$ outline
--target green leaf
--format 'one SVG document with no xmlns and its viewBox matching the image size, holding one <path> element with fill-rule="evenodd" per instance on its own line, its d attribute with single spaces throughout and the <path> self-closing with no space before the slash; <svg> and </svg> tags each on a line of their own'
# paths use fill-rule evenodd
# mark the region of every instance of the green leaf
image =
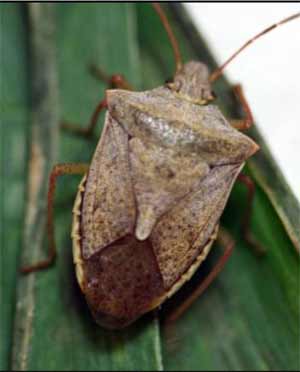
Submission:
<svg viewBox="0 0 300 372">
<path fill-rule="evenodd" d="M 218 246 L 189 283 L 164 305 L 160 313 L 161 325 L 160 329 L 154 314 L 149 314 L 127 329 L 117 332 L 105 331 L 94 323 L 76 281 L 72 259 L 70 232 L 72 205 L 80 177 L 66 176 L 58 182 L 56 197 L 55 221 L 58 258 L 55 266 L 49 270 L 24 277 L 18 274 L 18 257 L 22 247 L 22 263 L 30 263 L 45 255 L 47 244 L 44 226 L 46 211 L 47 176 L 52 165 L 57 162 L 90 162 L 97 140 L 87 141 L 63 133 L 57 138 L 59 116 L 84 126 L 97 103 L 103 98 L 104 86 L 89 75 L 87 69 L 88 63 L 95 63 L 108 73 L 123 73 L 130 82 L 139 89 L 149 89 L 162 84 L 173 74 L 175 68 L 171 49 L 165 32 L 158 18 L 149 4 L 82 4 L 67 3 L 54 5 L 37 4 L 41 11 L 36 29 L 29 27 L 27 13 L 24 6 L 14 4 L 2 4 L 0 9 L 1 29 L 1 80 L 0 93 L 1 115 L 1 212 L 3 216 L 1 226 L 1 324 L 0 369 L 24 370 L 161 370 L 163 365 L 166 370 L 280 370 L 300 369 L 299 358 L 299 258 L 294 247 L 299 241 L 299 208 L 258 133 L 250 132 L 261 143 L 262 151 L 250 163 L 247 172 L 254 176 L 257 182 L 252 228 L 256 236 L 266 248 L 266 254 L 258 259 L 239 234 L 239 225 L 245 204 L 245 191 L 242 186 L 235 186 L 222 220 L 237 241 L 235 252 L 223 271 L 214 283 L 172 327 L 164 321 L 172 309 L 180 304 L 211 268 L 218 255 Z M 214 69 L 215 63 L 204 42 L 178 4 L 169 15 L 179 40 L 185 59 L 195 58 L 204 61 Z M 216 86 L 220 106 L 228 118 L 240 116 L 239 108 L 232 96 L 228 82 L 223 78 Z M 43 66 L 39 64 L 40 58 L 45 58 Z M 56 32 L 50 29 L 56 22 Z M 18 289 L 17 299 L 15 293 L 16 281 Z"/>
<path fill-rule="evenodd" d="M 20 248 L 22 244 L 23 221 L 25 186 L 27 166 L 27 157 L 26 150 L 29 119 L 28 100 L 28 87 L 26 49 L 26 39 L 25 24 L 20 5 L 8 4 L 1 4 L 0 15 L 0 108 L 1 174 L 0 184 L 1 190 L 0 208 L 1 212 L 1 221 L 0 225 L 1 235 L 0 257 L 1 267 L 0 298 L 1 319 L 0 362 L 0 370 L 9 370 L 9 361 L 12 342 L 13 319 L 16 300 L 15 292 L 16 280 L 16 269 Z"/>
</svg>

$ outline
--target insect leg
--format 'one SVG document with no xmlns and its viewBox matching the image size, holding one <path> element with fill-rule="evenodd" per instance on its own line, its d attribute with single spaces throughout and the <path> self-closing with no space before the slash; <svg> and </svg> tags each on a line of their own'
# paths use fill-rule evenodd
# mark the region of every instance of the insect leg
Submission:
<svg viewBox="0 0 300 372">
<path fill-rule="evenodd" d="M 220 228 L 217 240 L 220 246 L 223 248 L 224 252 L 217 262 L 212 270 L 208 275 L 199 285 L 188 298 L 167 317 L 167 323 L 172 322 L 179 318 L 191 305 L 207 288 L 214 280 L 217 276 L 222 270 L 224 266 L 231 254 L 235 245 L 235 241 L 231 236 L 224 228 Z"/>
<path fill-rule="evenodd" d="M 91 137 L 96 126 L 99 116 L 101 112 L 104 108 L 107 108 L 106 98 L 99 102 L 99 103 L 93 113 L 89 122 L 87 126 L 83 127 L 81 127 L 75 124 L 70 123 L 66 121 L 62 121 L 61 124 L 61 128 L 69 131 L 76 135 L 79 135 L 87 137 Z"/>
<path fill-rule="evenodd" d="M 55 190 L 57 177 L 68 174 L 72 174 L 73 175 L 77 174 L 81 175 L 86 173 L 89 168 L 89 164 L 79 163 L 66 163 L 55 165 L 52 170 L 49 177 L 47 214 L 47 222 L 48 242 L 49 246 L 48 251 L 48 256 L 46 259 L 29 266 L 22 267 L 21 270 L 22 273 L 28 273 L 44 269 L 50 266 L 54 262 L 56 255 L 56 249 L 54 235 L 53 213 L 54 197 Z"/>
<path fill-rule="evenodd" d="M 89 65 L 89 71 L 93 77 L 105 83 L 106 83 L 109 88 L 115 88 L 119 89 L 134 90 L 131 84 L 127 81 L 123 75 L 119 74 L 108 75 L 100 68 L 94 64 Z"/>
<path fill-rule="evenodd" d="M 250 223 L 253 203 L 255 191 L 255 185 L 252 179 L 248 176 L 244 174 L 239 174 L 237 181 L 242 183 L 246 186 L 248 193 L 247 198 L 246 211 L 242 223 L 242 233 L 246 241 L 254 250 L 256 254 L 261 255 L 266 251 L 261 245 L 255 238 L 252 233 L 250 227 Z"/>
<path fill-rule="evenodd" d="M 87 126 L 83 127 L 77 125 L 66 121 L 61 121 L 61 128 L 69 131 L 76 135 L 87 137 L 91 137 L 92 136 L 98 120 L 99 116 L 103 109 L 107 108 L 106 98 L 104 98 L 97 106 L 93 113 L 91 118 Z M 133 90 L 131 86 L 123 76 L 119 74 L 115 74 L 111 76 L 108 76 L 100 69 L 94 65 L 91 65 L 90 68 L 91 73 L 99 79 L 107 83 L 109 87 L 113 88 L 117 88 L 129 90 Z"/>
<path fill-rule="evenodd" d="M 242 85 L 238 84 L 233 87 L 234 94 L 241 104 L 242 107 L 245 114 L 245 118 L 243 119 L 234 119 L 230 120 L 231 125 L 235 128 L 239 130 L 245 130 L 249 128 L 253 125 L 254 122 L 251 110 L 246 99 L 241 86 Z"/>
</svg>

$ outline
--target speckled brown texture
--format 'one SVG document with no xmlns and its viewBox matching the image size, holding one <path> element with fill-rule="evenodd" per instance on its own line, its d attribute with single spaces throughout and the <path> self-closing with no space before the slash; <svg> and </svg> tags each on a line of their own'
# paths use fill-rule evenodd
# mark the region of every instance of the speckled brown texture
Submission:
<svg viewBox="0 0 300 372">
<path fill-rule="evenodd" d="M 160 217 L 181 199 L 189 193 L 196 190 L 200 187 L 202 179 L 209 173 L 209 166 L 194 155 L 188 156 L 185 154 L 178 153 L 172 149 L 145 142 L 138 138 L 132 138 L 129 143 L 131 173 L 133 185 L 138 207 L 138 215 L 136 225 L 136 235 L 140 241 L 149 237 L 154 226 Z"/>
<path fill-rule="evenodd" d="M 166 288 L 170 288 L 187 269 L 200 253 L 204 243 L 209 239 L 219 220 L 220 216 L 227 201 L 233 183 L 240 170 L 241 166 L 229 165 L 214 168 L 203 181 L 197 191 L 188 195 L 187 197 L 183 199 L 159 220 L 150 237 L 158 263 Z"/>
<path fill-rule="evenodd" d="M 96 320 L 101 324 L 103 316 L 105 316 L 105 324 L 113 328 L 124 326 L 133 321 L 142 314 L 149 310 L 154 299 L 161 296 L 164 292 L 163 282 L 149 240 L 141 242 L 136 240 L 133 236 L 127 236 L 99 252 L 84 263 L 85 280 L 84 291 L 86 297 Z"/>
<path fill-rule="evenodd" d="M 213 105 L 199 105 L 211 96 L 207 70 L 194 62 L 184 68 L 192 71 L 182 72 L 175 77 L 176 92 L 164 87 L 144 92 L 132 92 L 121 90 L 107 90 L 108 111 L 103 132 L 92 161 L 85 185 L 81 187 L 76 203 L 73 233 L 75 263 L 79 282 L 96 320 L 101 324 L 109 328 L 123 327 L 162 302 L 188 279 L 194 271 L 188 269 L 198 267 L 206 256 L 216 235 L 219 221 L 233 184 L 244 163 L 258 148 L 252 140 L 231 127 L 217 107 Z"/>
<path fill-rule="evenodd" d="M 209 75 L 210 75 L 207 65 L 194 61 L 190 61 L 183 66 L 182 70 L 177 73 L 172 84 L 178 96 L 191 102 L 202 104 L 207 102 L 213 99 L 213 95 L 211 90 L 211 86 L 209 82 Z"/>
<path fill-rule="evenodd" d="M 84 258 L 88 258 L 92 255 L 116 240 L 133 231 L 136 213 L 135 202 L 129 168 L 128 157 L 128 136 L 124 131 L 107 112 L 103 133 L 95 152 L 89 171 L 86 183 L 82 211 L 82 250 Z"/>
</svg>

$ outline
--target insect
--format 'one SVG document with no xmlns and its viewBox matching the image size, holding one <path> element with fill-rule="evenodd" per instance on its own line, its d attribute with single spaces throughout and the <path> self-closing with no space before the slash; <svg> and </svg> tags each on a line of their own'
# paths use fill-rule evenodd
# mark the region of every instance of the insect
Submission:
<svg viewBox="0 0 300 372">
<path fill-rule="evenodd" d="M 78 282 L 96 321 L 105 328 L 121 328 L 127 326 L 145 313 L 156 308 L 175 293 L 191 277 L 208 255 L 214 241 L 218 238 L 224 246 L 224 252 L 215 267 L 194 293 L 180 308 L 176 315 L 184 310 L 212 281 L 220 271 L 233 250 L 234 242 L 225 231 L 219 232 L 219 221 L 234 182 L 238 179 L 248 187 L 248 206 L 243 227 L 245 238 L 253 245 L 258 246 L 248 229 L 254 185 L 248 177 L 240 173 L 246 160 L 258 150 L 258 145 L 250 138 L 238 131 L 247 128 L 252 124 L 252 116 L 240 86 L 235 87 L 235 92 L 240 100 L 246 115 L 244 120 L 227 120 L 216 105 L 211 104 L 215 97 L 211 85 L 222 73 L 227 64 L 252 42 L 273 28 L 300 16 L 296 14 L 263 31 L 245 44 L 218 69 L 211 74 L 206 65 L 198 61 L 182 62 L 177 42 L 168 21 L 159 4 L 153 3 L 170 39 L 176 62 L 176 71 L 173 79 L 162 86 L 149 91 L 135 92 L 127 81 L 119 75 L 103 78 L 116 89 L 108 89 L 104 100 L 99 103 L 93 114 L 88 128 L 76 129 L 64 122 L 64 127 L 89 135 L 95 126 L 100 112 L 107 109 L 103 131 L 90 165 L 82 164 L 61 164 L 54 167 L 49 178 L 48 214 L 49 258 L 34 265 L 23 268 L 23 272 L 30 272 L 47 267 L 53 262 L 56 255 L 53 222 L 53 200 L 57 176 L 65 174 L 83 174 L 73 209 L 73 254 Z"/>
</svg>

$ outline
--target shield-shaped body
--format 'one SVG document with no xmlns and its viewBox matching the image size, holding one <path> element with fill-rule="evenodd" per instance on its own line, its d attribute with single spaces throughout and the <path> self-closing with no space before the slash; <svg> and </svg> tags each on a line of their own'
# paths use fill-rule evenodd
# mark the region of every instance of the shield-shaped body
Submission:
<svg viewBox="0 0 300 372">
<path fill-rule="evenodd" d="M 199 93 L 184 84 L 185 80 L 178 76 L 174 83 L 180 82 L 180 88 L 175 91 L 167 87 L 161 87 L 147 92 L 133 92 L 122 90 L 107 90 L 108 110 L 103 131 L 88 173 L 81 183 L 77 196 L 74 209 L 73 238 L 73 251 L 79 283 L 95 318 L 99 324 L 109 328 L 119 328 L 127 325 L 145 313 L 158 306 L 186 282 L 206 257 L 217 234 L 219 220 L 235 180 L 244 164 L 245 160 L 257 150 L 257 146 L 251 139 L 232 128 L 215 105 L 200 103 L 193 98 Z M 210 94 L 197 83 L 196 89 L 202 89 L 202 98 Z"/>
</svg>

